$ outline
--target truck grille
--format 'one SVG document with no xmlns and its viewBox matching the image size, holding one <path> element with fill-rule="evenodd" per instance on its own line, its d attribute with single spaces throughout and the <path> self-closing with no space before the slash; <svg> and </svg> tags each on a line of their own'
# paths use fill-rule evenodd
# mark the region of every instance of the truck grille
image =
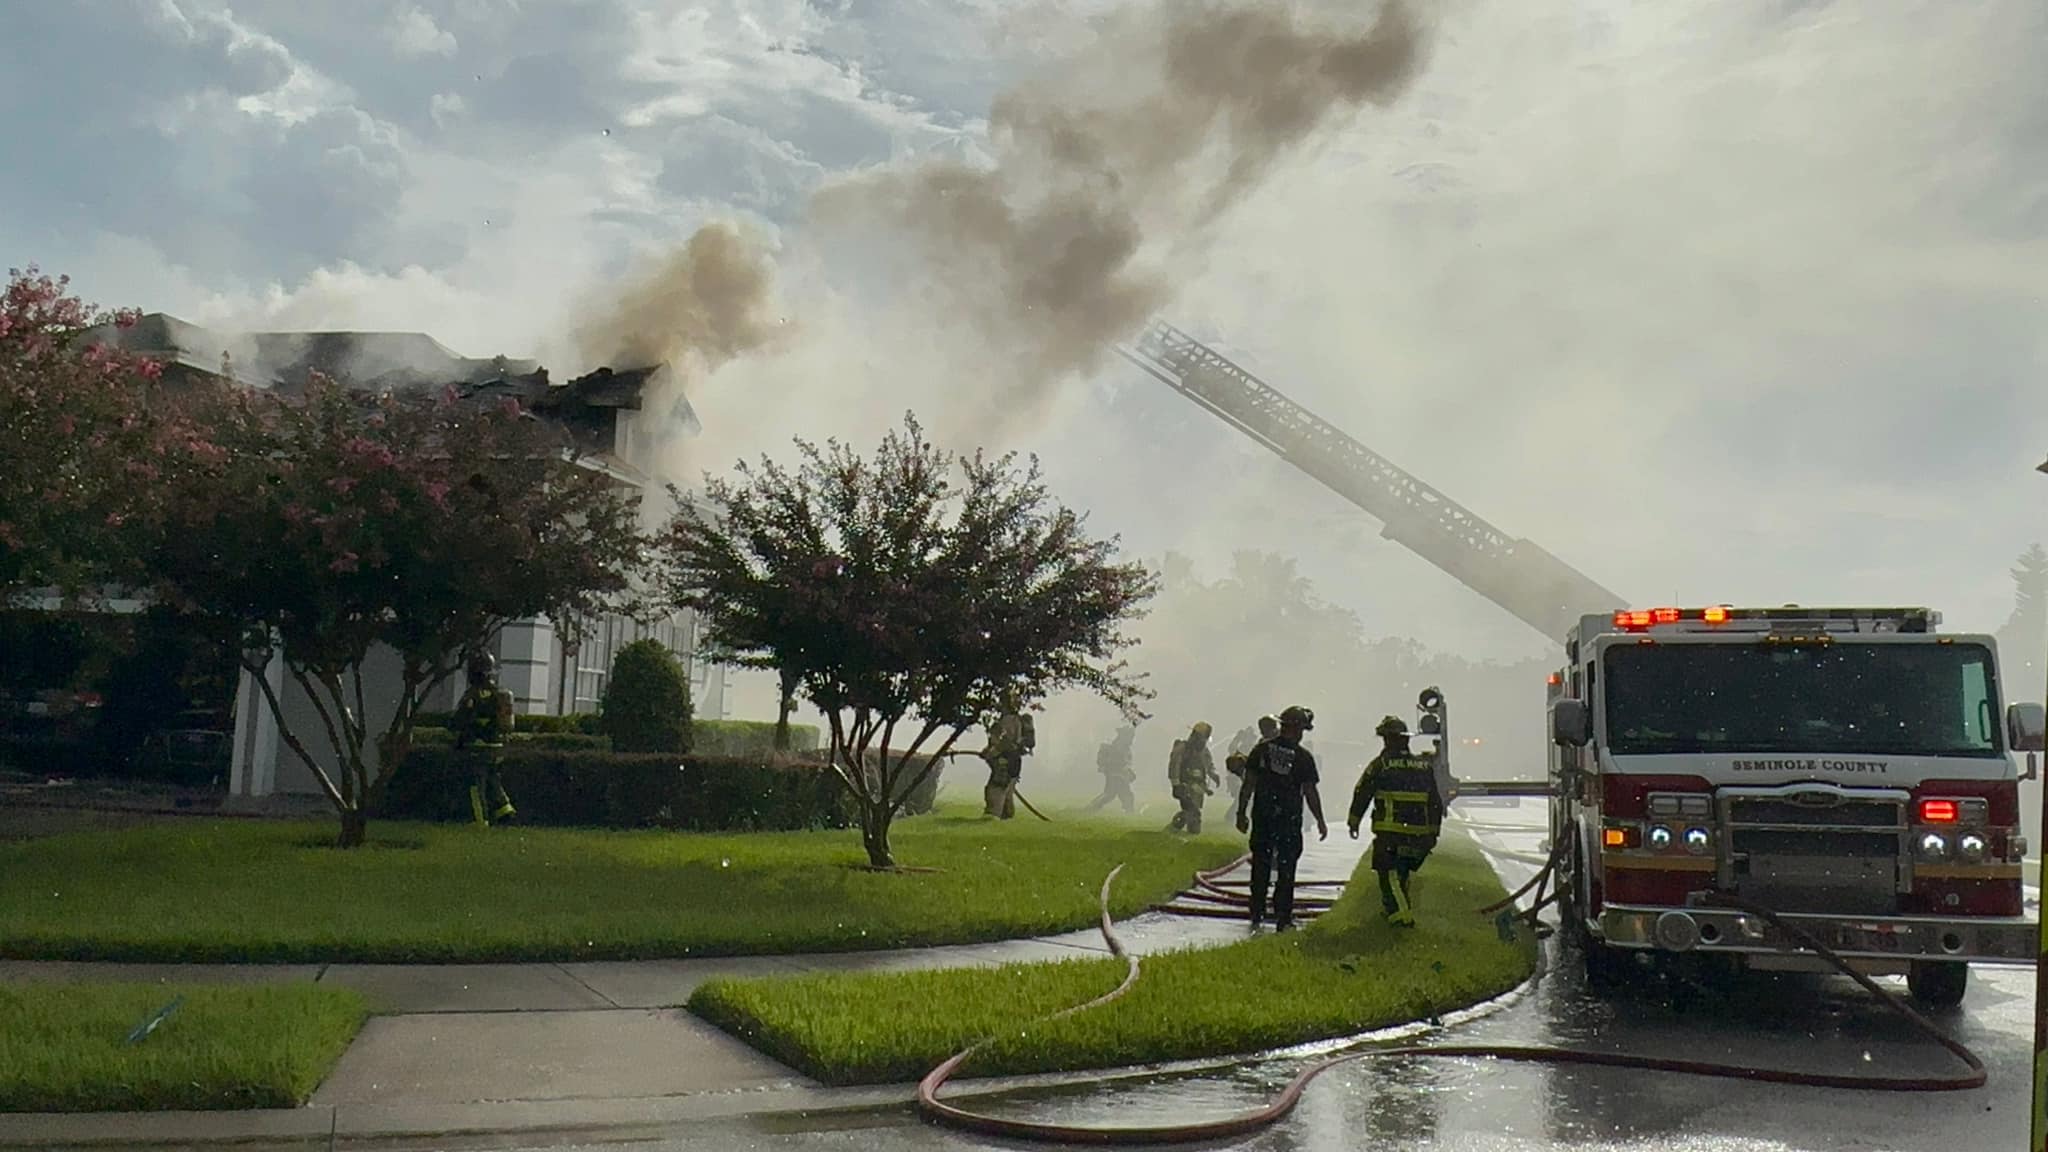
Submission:
<svg viewBox="0 0 2048 1152">
<path fill-rule="evenodd" d="M 1783 911 L 1882 914 L 1897 912 L 1906 826 L 1907 801 L 1896 794 L 1860 797 L 1848 792 L 1790 789 L 1759 795 L 1722 795 L 1724 840 L 1723 881 L 1744 897 Z"/>
<path fill-rule="evenodd" d="M 1823 827 L 1845 827 L 1898 829 L 1904 827 L 1904 805 L 1892 800 L 1852 800 L 1829 806 L 1809 806 L 1781 799 L 1757 797 L 1735 797 L 1730 802 L 1730 820 L 1733 825 L 1770 825 L 1806 828 Z"/>
</svg>

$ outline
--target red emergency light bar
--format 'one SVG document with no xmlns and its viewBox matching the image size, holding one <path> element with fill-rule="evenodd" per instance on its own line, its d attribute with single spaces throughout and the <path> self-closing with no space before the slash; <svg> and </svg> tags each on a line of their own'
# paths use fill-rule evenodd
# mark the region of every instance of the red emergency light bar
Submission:
<svg viewBox="0 0 2048 1152">
<path fill-rule="evenodd" d="M 1698 609 L 1683 609 L 1672 607 L 1616 611 L 1613 619 L 1615 626 L 1627 630 L 1641 630 L 1657 625 L 1675 624 L 1685 620 L 1697 620 L 1712 624 L 1726 623 L 1731 617 L 1731 610 L 1723 605 Z"/>
<path fill-rule="evenodd" d="M 1899 631 L 1920 632 L 1939 621 L 1938 615 L 1923 608 L 1805 608 L 1790 605 L 1782 608 L 1738 609 L 1724 604 L 1693 609 L 1670 607 L 1622 610 L 1613 613 L 1613 626 L 1624 631 L 1643 631 L 1656 626 L 1695 621 L 1711 625 L 1727 624 L 1733 621 L 1766 621 L 1776 624 L 1813 623 L 1829 621 L 1893 621 Z"/>
</svg>

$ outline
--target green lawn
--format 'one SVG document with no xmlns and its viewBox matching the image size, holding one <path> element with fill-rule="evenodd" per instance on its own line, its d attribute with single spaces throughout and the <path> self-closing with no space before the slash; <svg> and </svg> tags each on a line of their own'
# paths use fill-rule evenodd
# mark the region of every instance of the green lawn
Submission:
<svg viewBox="0 0 2048 1152">
<path fill-rule="evenodd" d="M 690 1000 L 691 1010 L 783 1061 L 829 1084 L 890 1083 L 914 1080 L 953 1053 L 986 1036 L 1002 1037 L 967 1065 L 966 1075 L 997 1075 L 1099 1068 L 1251 1052 L 1425 1019 L 1510 991 L 1534 970 L 1537 949 L 1526 931 L 1513 943 L 1501 942 L 1493 922 L 1472 912 L 1501 898 L 1504 890 L 1473 844 L 1456 836 L 1446 840 L 1413 885 L 1422 925 L 1402 932 L 1383 924 L 1373 874 L 1365 866 L 1334 909 L 1299 934 L 1262 936 L 1229 946 L 1146 958 L 1136 987 L 1121 1000 L 1050 1024 L 1034 1023 L 1045 1015 L 1105 993 L 1122 980 L 1124 963 L 1111 959 L 1011 965 L 1000 968 L 719 981 L 703 985 Z"/>
<path fill-rule="evenodd" d="M 852 831 L 714 835 L 372 824 L 370 846 L 352 851 L 334 849 L 328 824 L 222 820 L 66 835 L 0 846 L 0 956 L 23 958 L 234 962 L 417 962 L 620 959 L 848 950 L 980 941 L 1088 927 L 1095 922 L 1101 878 L 1118 863 L 1126 863 L 1114 900 L 1118 916 L 1134 913 L 1184 887 L 1194 870 L 1229 862 L 1241 849 L 1234 837 L 1184 838 L 1132 823 L 1061 815 L 1051 825 L 1027 817 L 997 824 L 956 809 L 901 822 L 892 839 L 899 863 L 936 872 L 871 873 Z"/>
<path fill-rule="evenodd" d="M 368 1014 L 363 999 L 351 990 L 313 985 L 177 987 L 151 984 L 0 985 L 0 1112 L 175 1110 L 296 1107 L 304 1103 L 348 1045 Z M 153 1032 L 131 1047 L 126 1039 L 142 1023 L 179 995 L 185 1001 Z"/>
</svg>

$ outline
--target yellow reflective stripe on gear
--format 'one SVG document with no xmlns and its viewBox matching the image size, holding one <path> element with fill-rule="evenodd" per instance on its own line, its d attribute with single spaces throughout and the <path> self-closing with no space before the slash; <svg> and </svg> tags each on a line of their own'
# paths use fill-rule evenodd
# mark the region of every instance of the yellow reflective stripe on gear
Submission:
<svg viewBox="0 0 2048 1152">
<path fill-rule="evenodd" d="M 1419 805 L 1424 813 L 1428 812 L 1430 796 L 1427 792 L 1379 792 L 1378 797 L 1381 803 L 1372 825 L 1375 832 L 1423 836 L 1436 835 L 1440 829 L 1428 823 L 1411 824 L 1399 819 L 1395 815 L 1402 805 Z"/>
</svg>

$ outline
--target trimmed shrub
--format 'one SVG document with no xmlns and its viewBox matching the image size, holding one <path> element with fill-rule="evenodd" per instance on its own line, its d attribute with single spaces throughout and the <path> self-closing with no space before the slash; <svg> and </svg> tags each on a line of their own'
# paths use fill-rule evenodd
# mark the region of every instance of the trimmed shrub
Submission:
<svg viewBox="0 0 2048 1152">
<path fill-rule="evenodd" d="M 698 719 L 693 724 L 693 750 L 712 755 L 731 756 L 768 756 L 774 752 L 773 742 L 776 725 L 772 722 Z M 791 754 L 800 754 L 818 750 L 821 740 L 820 730 L 814 725 L 791 724 Z"/>
<path fill-rule="evenodd" d="M 680 754 L 690 751 L 692 711 L 687 673 L 672 652 L 655 640 L 640 640 L 625 646 L 615 657 L 607 685 L 601 715 L 601 729 L 610 736 L 614 752 Z"/>
<path fill-rule="evenodd" d="M 578 735 L 595 737 L 602 735 L 598 714 L 594 712 L 562 715 L 522 714 L 515 719 L 515 731 L 536 735 Z"/>
<path fill-rule="evenodd" d="M 609 751 L 611 747 L 609 738 L 603 735 L 589 734 L 573 731 L 561 731 L 530 733 L 515 732 L 508 737 L 508 744 L 516 746 L 527 746 L 552 750 Z"/>
<path fill-rule="evenodd" d="M 593 712 L 562 715 L 534 714 L 518 714 L 515 719 L 514 734 L 540 735 L 547 734 L 576 734 L 592 736 L 601 735 L 598 714 Z M 415 718 L 416 730 L 437 729 L 452 729 L 453 713 L 421 711 Z"/>
<path fill-rule="evenodd" d="M 854 821 L 854 807 L 838 777 L 818 764 L 737 758 L 636 754 L 507 746 L 500 774 L 524 822 L 540 825 L 627 828 L 655 827 L 694 831 L 759 831 L 850 827 Z M 389 818 L 460 822 L 469 819 L 467 792 L 473 770 L 467 757 L 442 746 L 417 746 L 389 785 L 380 815 Z"/>
<path fill-rule="evenodd" d="M 527 747 L 565 750 L 608 751 L 610 747 L 609 739 L 601 735 L 590 735 L 573 731 L 524 732 L 516 730 L 505 738 L 509 747 Z M 452 748 L 455 736 L 451 729 L 439 727 L 420 727 L 414 729 L 413 744 L 415 748 L 431 747 Z"/>
</svg>

